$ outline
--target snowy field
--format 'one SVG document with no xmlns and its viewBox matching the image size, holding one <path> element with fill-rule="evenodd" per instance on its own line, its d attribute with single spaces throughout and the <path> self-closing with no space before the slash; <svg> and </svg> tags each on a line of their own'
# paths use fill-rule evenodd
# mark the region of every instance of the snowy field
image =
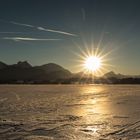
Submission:
<svg viewBox="0 0 140 140">
<path fill-rule="evenodd" d="M 140 85 L 1 85 L 0 88 L 0 140 L 136 140 L 140 139 Z"/>
</svg>

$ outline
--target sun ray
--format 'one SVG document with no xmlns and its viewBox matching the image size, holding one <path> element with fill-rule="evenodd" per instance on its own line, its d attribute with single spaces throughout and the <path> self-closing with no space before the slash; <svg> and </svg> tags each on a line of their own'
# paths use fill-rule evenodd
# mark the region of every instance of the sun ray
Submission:
<svg viewBox="0 0 140 140">
<path fill-rule="evenodd" d="M 97 76 L 101 76 L 106 72 L 108 71 L 108 68 L 113 67 L 111 64 L 108 64 L 108 61 L 112 60 L 109 57 L 109 56 L 113 50 L 108 51 L 106 50 L 104 49 L 106 48 L 100 48 L 102 47 L 98 45 L 102 43 L 100 43 L 96 46 L 95 46 L 92 41 L 92 44 L 90 45 L 87 44 L 82 47 L 83 46 L 78 46 L 78 47 L 80 51 L 80 53 L 73 52 L 78 56 L 79 59 L 75 60 L 80 64 L 77 65 L 77 69 L 79 67 L 81 69 L 82 75 L 81 73 L 81 78 L 86 77 L 88 78 L 86 79 L 93 79 L 93 81 L 95 80 Z M 84 43 L 85 45 L 85 42 Z"/>
</svg>

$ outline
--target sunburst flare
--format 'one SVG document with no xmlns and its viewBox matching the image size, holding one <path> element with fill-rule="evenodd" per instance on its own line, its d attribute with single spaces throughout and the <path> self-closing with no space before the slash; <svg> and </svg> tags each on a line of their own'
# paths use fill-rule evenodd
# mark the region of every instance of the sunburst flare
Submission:
<svg viewBox="0 0 140 140">
<path fill-rule="evenodd" d="M 112 51 L 105 52 L 105 50 L 103 49 L 99 49 L 99 47 L 92 47 L 94 45 L 90 45 L 92 46 L 90 47 L 86 47 L 85 50 L 80 48 L 80 53 L 75 55 L 79 56 L 78 57 L 77 61 L 79 62 L 78 66 L 81 72 L 83 72 L 83 74 L 91 76 L 91 75 L 94 76 L 98 76 L 102 75 L 106 72 L 107 72 L 109 67 L 111 66 L 111 67 L 113 66 L 108 64 L 108 60 L 111 60 L 108 57 L 108 56 L 111 52 Z M 85 45 L 87 46 L 89 45 Z"/>
</svg>

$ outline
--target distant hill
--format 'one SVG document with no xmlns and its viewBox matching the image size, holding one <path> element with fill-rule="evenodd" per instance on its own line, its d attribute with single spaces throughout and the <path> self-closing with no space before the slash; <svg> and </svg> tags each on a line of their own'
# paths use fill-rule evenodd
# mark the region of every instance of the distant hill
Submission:
<svg viewBox="0 0 140 140">
<path fill-rule="evenodd" d="M 129 77 L 130 76 L 119 74 L 121 73 L 117 74 L 115 72 L 111 71 L 103 75 L 104 78 L 115 78 L 120 79 Z"/>
<path fill-rule="evenodd" d="M 6 68 L 7 66 L 5 63 L 1 62 L 0 63 L 0 69 Z"/>
<path fill-rule="evenodd" d="M 118 73 L 117 75 L 115 72 L 111 71 L 106 73 L 101 77 L 106 78 L 115 78 L 119 79 L 128 78 L 140 78 L 140 75 L 125 75 Z"/>
<path fill-rule="evenodd" d="M 10 66 L 13 66 L 23 68 L 31 68 L 33 66 L 31 65 L 26 61 L 22 61 L 24 62 L 20 61 L 16 64 Z"/>
<path fill-rule="evenodd" d="M 15 82 L 20 81 L 18 82 L 27 81 L 34 82 L 47 81 L 45 82 L 54 81 L 59 79 L 63 79 L 71 77 L 71 72 L 56 64 L 52 63 L 47 64 L 39 66 L 34 66 L 34 67 L 27 62 L 28 61 L 22 61 L 24 62 L 19 61 L 17 64 L 9 65 L 5 64 L 1 62 L 0 65 L 0 82 L 3 83 L 3 82 L 7 83 L 11 82 Z"/>
<path fill-rule="evenodd" d="M 57 84 L 61 83 L 64 84 L 83 83 L 93 83 L 93 82 L 97 84 L 140 84 L 140 76 L 133 76 L 118 74 L 112 71 L 106 73 L 102 76 L 99 77 L 84 73 L 85 72 L 73 73 L 59 65 L 54 63 L 50 63 L 39 66 L 33 66 L 26 61 L 20 61 L 15 64 L 11 65 L 8 65 L 2 62 L 0 62 L 0 82 L 1 84 L 5 83 L 14 84 L 12 83 L 20 84 L 25 83 L 35 84 L 39 84 L 43 83 L 48 84 Z"/>
</svg>

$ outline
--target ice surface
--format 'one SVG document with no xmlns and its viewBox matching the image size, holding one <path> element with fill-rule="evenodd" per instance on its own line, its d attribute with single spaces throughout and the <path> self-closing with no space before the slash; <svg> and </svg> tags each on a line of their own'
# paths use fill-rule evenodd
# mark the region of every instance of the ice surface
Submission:
<svg viewBox="0 0 140 140">
<path fill-rule="evenodd" d="M 140 85 L 1 85 L 0 88 L 0 140 L 119 140 L 136 140 L 140 139 Z"/>
</svg>

